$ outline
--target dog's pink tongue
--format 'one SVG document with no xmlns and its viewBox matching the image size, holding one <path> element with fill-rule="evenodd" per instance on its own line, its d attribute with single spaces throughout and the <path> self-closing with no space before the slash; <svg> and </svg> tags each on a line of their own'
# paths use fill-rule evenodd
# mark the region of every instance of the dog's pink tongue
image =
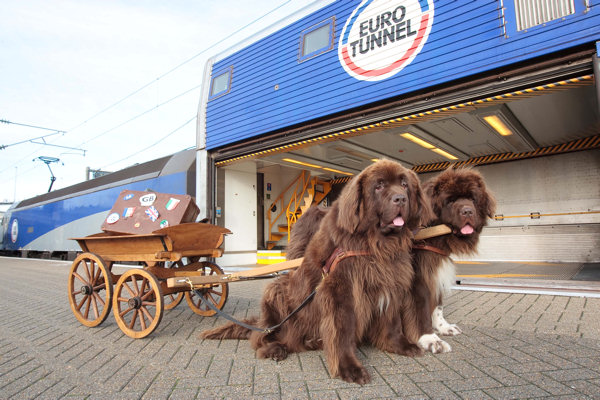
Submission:
<svg viewBox="0 0 600 400">
<path fill-rule="evenodd" d="M 393 223 L 394 226 L 403 226 L 405 222 L 401 216 L 399 216 L 395 218 L 392 223 Z"/>
<path fill-rule="evenodd" d="M 461 228 L 461 233 L 464 235 L 469 235 L 473 233 L 474 231 L 473 227 L 470 224 L 466 224 L 465 226 Z"/>
</svg>

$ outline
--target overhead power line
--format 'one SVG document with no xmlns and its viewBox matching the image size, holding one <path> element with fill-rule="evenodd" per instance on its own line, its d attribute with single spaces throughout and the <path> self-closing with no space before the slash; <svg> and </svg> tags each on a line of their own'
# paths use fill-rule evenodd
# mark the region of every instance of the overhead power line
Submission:
<svg viewBox="0 0 600 400">
<path fill-rule="evenodd" d="M 99 138 L 139 118 L 179 98 L 190 92 L 199 88 L 203 85 L 199 84 L 178 94 L 175 96 L 132 117 L 127 120 L 120 123 L 113 127 L 108 129 L 93 137 L 81 143 L 80 146 L 81 146 Z"/>
<path fill-rule="evenodd" d="M 0 123 L 10 124 L 14 125 L 21 126 L 38 129 L 53 131 L 57 133 L 67 133 L 64 131 L 50 128 L 20 123 L 10 121 L 2 119 L 0 119 Z"/>
<path fill-rule="evenodd" d="M 40 144 L 40 145 L 56 147 L 64 148 L 72 150 L 81 151 L 85 156 L 85 150 L 73 147 L 63 146 L 47 143 L 45 139 L 52 136 L 60 134 L 65 134 L 65 131 L 58 130 L 50 128 L 8 121 L 9 120 L 0 119 L 1 124 L 2 123 L 20 126 L 36 129 L 46 130 L 55 132 L 48 134 L 36 137 L 13 143 L 5 145 L 0 145 L 0 150 L 4 150 L 8 147 L 26 143 Z"/>
<path fill-rule="evenodd" d="M 131 158 L 155 146 L 170 136 L 177 132 L 196 119 L 198 117 L 195 115 L 184 123 L 169 133 L 165 136 L 164 136 L 154 143 L 127 156 L 117 161 L 112 162 L 101 167 L 100 169 L 104 169 L 109 166 L 123 161 Z"/>
<path fill-rule="evenodd" d="M 88 118 L 68 131 L 56 130 L 50 128 L 38 127 L 33 125 L 19 124 L 4 120 L 0 120 L 3 123 L 9 123 L 54 131 L 50 136 L 60 133 L 64 134 L 72 132 L 82 126 L 139 93 L 153 84 L 177 70 L 205 53 L 221 44 L 247 28 L 291 2 L 291 0 L 287 0 L 278 6 L 243 26 L 232 33 L 172 68 L 166 72 L 122 98 Z M 128 120 L 88 140 L 84 141 L 81 145 L 93 140 L 136 119 L 149 112 L 179 97 L 188 92 L 197 88 L 197 86 L 153 108 L 135 116 Z M 181 129 L 195 118 L 194 117 L 181 126 L 171 132 L 154 144 L 148 147 L 149 148 L 157 144 L 166 138 Z M 23 159 L 16 162 L 18 163 L 29 157 L 29 155 Z M 3 173 L 8 169 L 0 170 L 0 173 Z M 107 165 L 114 164 L 124 160 L 121 160 Z M 41 138 L 34 138 L 31 140 L 39 140 Z M 51 145 L 46 142 L 45 145 Z"/>
<path fill-rule="evenodd" d="M 87 119 L 69 130 L 70 132 L 82 126 L 88 122 L 113 108 L 128 99 L 147 88 L 161 79 L 167 76 L 203 54 L 217 46 L 265 17 L 292 1 L 288 0 L 266 13 L 226 36 L 226 37 L 208 47 L 186 60 L 144 85 L 107 107 Z"/>
</svg>

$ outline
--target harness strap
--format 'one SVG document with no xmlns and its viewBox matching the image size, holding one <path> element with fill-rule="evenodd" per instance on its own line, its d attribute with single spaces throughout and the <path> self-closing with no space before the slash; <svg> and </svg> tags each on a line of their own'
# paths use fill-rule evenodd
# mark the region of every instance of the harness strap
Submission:
<svg viewBox="0 0 600 400">
<path fill-rule="evenodd" d="M 308 304 L 316 294 L 317 288 L 305 298 L 302 303 L 279 323 L 273 326 L 266 328 L 262 328 L 250 325 L 227 314 L 222 311 L 209 300 L 205 298 L 201 291 L 194 288 L 190 279 L 188 277 L 188 282 L 191 288 L 200 299 L 201 303 L 212 310 L 220 316 L 230 321 L 247 329 L 268 334 L 278 329 L 288 320 Z M 366 251 L 344 251 L 339 248 L 336 248 L 323 267 L 323 272 L 326 275 L 332 272 L 340 261 L 348 257 L 364 255 L 369 255 L 370 253 Z"/>
<path fill-rule="evenodd" d="M 328 259 L 326 263 L 322 268 L 324 275 L 327 275 L 333 272 L 339 262 L 346 258 L 354 256 L 367 256 L 371 254 L 367 251 L 344 251 L 337 247 Z"/>
<path fill-rule="evenodd" d="M 424 250 L 433 252 L 441 255 L 447 257 L 449 257 L 449 253 L 443 250 L 433 246 L 422 244 L 413 244 L 413 249 Z"/>
</svg>

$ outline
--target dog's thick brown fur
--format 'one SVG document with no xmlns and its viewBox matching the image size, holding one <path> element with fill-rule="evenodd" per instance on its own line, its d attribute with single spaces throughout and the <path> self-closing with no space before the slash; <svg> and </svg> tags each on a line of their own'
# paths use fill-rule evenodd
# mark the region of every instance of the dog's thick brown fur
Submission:
<svg viewBox="0 0 600 400">
<path fill-rule="evenodd" d="M 480 234 L 487 221 L 487 217 L 492 218 L 495 211 L 495 199 L 488 189 L 481 174 L 474 170 L 465 168 L 463 169 L 449 169 L 429 180 L 423 186 L 435 216 L 430 225 L 445 224 L 452 228 L 452 233 L 427 239 L 420 243 L 415 241 L 415 245 L 423 244 L 439 249 L 448 254 L 459 255 L 471 255 L 476 252 Z M 434 331 L 446 335 L 454 335 L 460 333 L 460 329 L 455 325 L 448 324 L 443 318 L 442 309 L 443 296 L 454 279 L 454 266 L 448 257 L 429 250 L 415 248 L 413 264 L 415 268 L 415 284 L 413 293 L 417 307 L 420 330 L 421 334 L 432 334 Z"/>
<path fill-rule="evenodd" d="M 319 229 L 307 245 L 302 265 L 295 271 L 279 278 L 266 287 L 261 304 L 261 317 L 245 320 L 264 328 L 277 324 L 294 309 L 317 287 L 316 295 L 313 300 L 279 329 L 269 334 L 255 332 L 230 324 L 204 332 L 201 337 L 214 339 L 235 338 L 249 338 L 259 358 L 285 359 L 288 353 L 319 349 L 324 349 L 330 374 L 346 381 L 362 384 L 370 382 L 370 376 L 356 356 L 357 345 L 369 342 L 381 350 L 411 356 L 420 354 L 421 350 L 416 344 L 419 334 L 416 323 L 411 291 L 414 273 L 411 254 L 412 231 L 422 223 L 422 217 L 430 212 L 416 175 L 395 162 L 384 160 L 375 163 L 364 170 L 349 183 L 327 212 L 317 216 L 317 222 L 322 218 Z M 348 251 L 366 251 L 370 254 L 345 258 L 323 279 L 322 267 L 336 248 Z"/>
<path fill-rule="evenodd" d="M 315 235 L 319 228 L 321 222 L 329 210 L 330 209 L 314 205 L 304 212 L 298 220 L 292 227 L 290 237 L 286 251 L 286 259 L 291 260 L 303 257 L 307 246 L 313 236 Z"/>
</svg>

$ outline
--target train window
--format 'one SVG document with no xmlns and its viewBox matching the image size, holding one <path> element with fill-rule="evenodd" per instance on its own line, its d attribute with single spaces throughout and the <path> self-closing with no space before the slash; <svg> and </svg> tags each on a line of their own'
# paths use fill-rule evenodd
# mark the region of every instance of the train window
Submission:
<svg viewBox="0 0 600 400">
<path fill-rule="evenodd" d="M 313 26 L 303 31 L 300 36 L 299 57 L 299 62 L 305 61 L 330 50 L 333 48 L 334 40 L 334 31 L 335 19 L 332 17 Z"/>
<path fill-rule="evenodd" d="M 231 87 L 231 83 L 233 68 L 233 66 L 228 67 L 228 68 L 221 70 L 214 74 L 211 83 L 209 94 L 209 100 L 219 97 L 226 94 L 230 91 Z"/>
<path fill-rule="evenodd" d="M 504 2 L 505 6 L 502 10 L 502 17 L 504 20 L 504 33 L 507 38 L 517 34 L 526 34 L 532 30 L 542 29 L 545 27 L 562 22 L 578 14 L 580 15 L 589 11 L 590 7 L 588 2 L 571 0 L 514 0 Z"/>
<path fill-rule="evenodd" d="M 575 13 L 575 7 L 574 0 L 515 0 L 515 12 L 517 19 L 517 30 L 520 31 L 558 19 L 562 18 Z"/>
</svg>

